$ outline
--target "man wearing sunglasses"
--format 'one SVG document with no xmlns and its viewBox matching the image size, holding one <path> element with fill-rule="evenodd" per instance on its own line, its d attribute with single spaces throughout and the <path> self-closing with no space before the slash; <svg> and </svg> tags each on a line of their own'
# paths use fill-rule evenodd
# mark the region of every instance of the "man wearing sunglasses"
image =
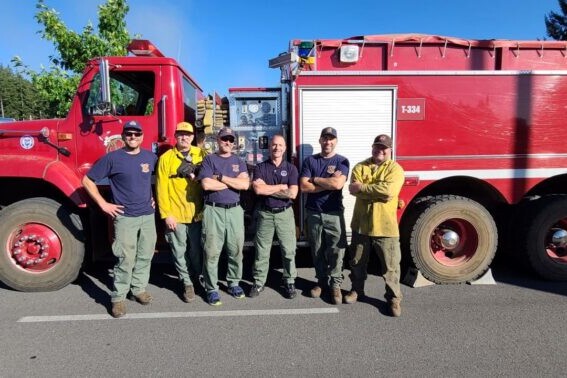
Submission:
<svg viewBox="0 0 567 378">
<path fill-rule="evenodd" d="M 165 237 L 173 253 L 176 269 L 183 288 L 182 297 L 185 302 L 190 303 L 196 299 L 193 281 L 197 281 L 201 274 L 202 268 L 201 226 L 203 206 L 202 191 L 200 184 L 195 179 L 195 171 L 206 155 L 203 149 L 193 146 L 194 132 L 193 125 L 187 122 L 181 122 L 177 125 L 175 133 L 176 143 L 174 147 L 162 154 L 159 159 L 156 176 L 156 186 L 158 205 L 161 218 L 165 221 Z M 188 166 L 194 169 L 183 169 Z"/>
<path fill-rule="evenodd" d="M 144 305 L 150 304 L 152 297 L 146 290 L 149 279 L 151 262 L 157 240 L 154 213 L 154 202 L 151 185 L 151 177 L 158 157 L 152 152 L 142 149 L 143 133 L 141 125 L 136 121 L 129 121 L 124 125 L 122 135 L 124 147 L 106 154 L 96 162 L 82 180 L 83 186 L 102 211 L 113 218 L 114 232 L 113 253 L 118 259 L 114 267 L 113 290 L 111 296 L 111 315 L 116 318 L 124 316 L 126 312 L 125 299 L 130 292 L 135 300 Z M 101 195 L 96 183 L 108 178 L 113 199 L 110 203 Z"/>
<path fill-rule="evenodd" d="M 207 294 L 207 300 L 210 305 L 217 306 L 222 304 L 218 290 L 218 263 L 221 252 L 225 247 L 228 257 L 228 266 L 227 275 L 228 293 L 234 297 L 240 299 L 246 297 L 240 285 L 242 274 L 242 264 L 244 240 L 244 212 L 240 204 L 240 191 L 248 189 L 250 185 L 248 172 L 245 163 L 232 153 L 235 137 L 233 130 L 225 126 L 219 132 L 217 138 L 218 148 L 217 152 L 206 156 L 204 160 L 198 177 L 204 190 L 204 207 L 202 233 L 204 252 L 204 281 Z"/>
</svg>

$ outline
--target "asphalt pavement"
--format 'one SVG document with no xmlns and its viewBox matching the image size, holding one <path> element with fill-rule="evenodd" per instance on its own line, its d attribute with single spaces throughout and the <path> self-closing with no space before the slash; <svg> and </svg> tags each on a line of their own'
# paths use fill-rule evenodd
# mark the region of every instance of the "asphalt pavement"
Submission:
<svg viewBox="0 0 567 378">
<path fill-rule="evenodd" d="M 368 278 L 365 301 L 351 305 L 333 305 L 328 297 L 318 299 L 308 298 L 309 289 L 314 282 L 313 268 L 300 264 L 297 286 L 300 291 L 294 300 L 284 298 L 280 289 L 281 273 L 276 255 L 271 257 L 276 270 L 271 270 L 267 289 L 257 298 L 233 299 L 221 288 L 223 306 L 211 307 L 201 298 L 189 305 L 181 301 L 175 272 L 170 264 L 153 264 L 149 290 L 155 298 L 150 306 L 142 306 L 130 300 L 127 305 L 128 316 L 115 320 L 108 315 L 110 278 L 108 266 L 99 265 L 84 272 L 76 282 L 56 292 L 40 293 L 22 293 L 0 286 L 2 312 L 0 319 L 0 377 L 323 377 L 364 377 L 371 376 L 404 377 L 535 377 L 559 377 L 567 374 L 566 344 L 567 284 L 542 281 L 520 268 L 497 262 L 492 271 L 496 285 L 435 285 L 418 288 L 403 286 L 402 317 L 390 318 L 383 296 L 383 280 L 373 272 Z M 244 288 L 248 293 L 251 273 L 249 267 L 245 272 Z M 344 292 L 349 289 L 348 270 L 345 270 Z"/>
</svg>

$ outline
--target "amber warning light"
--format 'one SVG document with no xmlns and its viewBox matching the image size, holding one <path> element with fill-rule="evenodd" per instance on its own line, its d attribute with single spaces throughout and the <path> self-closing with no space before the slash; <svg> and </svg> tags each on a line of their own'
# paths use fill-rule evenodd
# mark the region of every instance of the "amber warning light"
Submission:
<svg viewBox="0 0 567 378">
<path fill-rule="evenodd" d="M 127 48 L 128 51 L 137 56 L 163 57 L 164 57 L 163 53 L 152 43 L 148 40 L 135 40 L 137 39 L 131 41 Z"/>
<path fill-rule="evenodd" d="M 406 176 L 404 182 L 404 186 L 416 186 L 419 184 L 419 180 L 420 181 L 418 176 Z"/>
</svg>

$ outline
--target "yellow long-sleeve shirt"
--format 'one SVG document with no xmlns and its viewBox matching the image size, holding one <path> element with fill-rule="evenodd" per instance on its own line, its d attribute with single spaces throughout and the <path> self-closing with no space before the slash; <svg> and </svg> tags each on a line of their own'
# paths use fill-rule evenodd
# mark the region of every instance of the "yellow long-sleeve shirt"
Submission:
<svg viewBox="0 0 567 378">
<path fill-rule="evenodd" d="M 156 191 L 159 210 L 161 218 L 164 219 L 170 216 L 174 216 L 179 223 L 191 223 L 201 220 L 203 207 L 203 199 L 201 186 L 198 182 L 185 178 L 170 177 L 176 175 L 178 168 L 181 164 L 183 156 L 175 147 L 165 152 L 159 159 L 156 174 Z M 194 164 L 200 163 L 206 155 L 205 151 L 192 145 L 189 153 Z"/>
<path fill-rule="evenodd" d="M 404 172 L 402 167 L 393 160 L 388 160 L 377 166 L 370 158 L 357 164 L 353 169 L 351 177 L 351 183 L 356 181 L 363 184 L 359 193 L 355 194 L 356 199 L 351 224 L 352 231 L 364 235 L 379 237 L 399 237 L 399 230 L 397 219 L 398 196 L 404 182 Z"/>
</svg>

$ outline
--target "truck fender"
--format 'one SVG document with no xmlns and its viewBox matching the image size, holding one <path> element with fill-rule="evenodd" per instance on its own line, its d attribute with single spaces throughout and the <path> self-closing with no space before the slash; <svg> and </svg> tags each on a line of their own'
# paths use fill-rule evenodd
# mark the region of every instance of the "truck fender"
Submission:
<svg viewBox="0 0 567 378">
<path fill-rule="evenodd" d="M 45 166 L 43 177 L 45 181 L 49 182 L 60 189 L 73 203 L 79 207 L 85 207 L 87 201 L 85 192 L 80 177 L 66 165 L 59 161 L 53 161 Z"/>
<path fill-rule="evenodd" d="M 73 203 L 79 207 L 86 207 L 86 194 L 82 186 L 81 179 L 77 173 L 72 170 L 66 165 L 60 161 L 36 156 L 9 155 L 0 156 L 0 171 L 5 172 L 5 176 L 42 179 L 52 184 L 68 197 Z"/>
</svg>

